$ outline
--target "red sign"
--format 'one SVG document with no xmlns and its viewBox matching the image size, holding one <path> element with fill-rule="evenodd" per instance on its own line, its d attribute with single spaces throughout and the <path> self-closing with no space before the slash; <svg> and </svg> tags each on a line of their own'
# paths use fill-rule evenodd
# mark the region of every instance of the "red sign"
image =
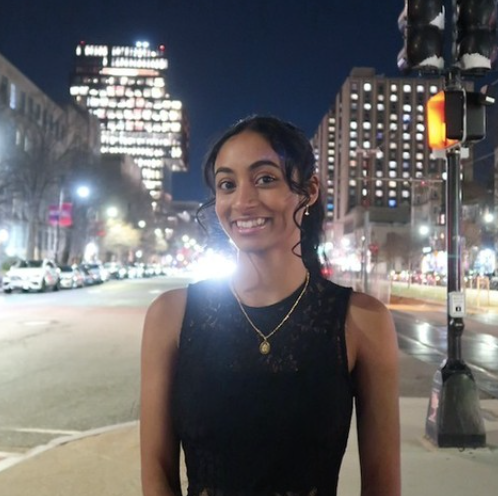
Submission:
<svg viewBox="0 0 498 496">
<path fill-rule="evenodd" d="M 62 203 L 60 211 L 58 205 L 49 205 L 49 224 L 56 227 L 58 223 L 62 227 L 68 227 L 72 225 L 72 203 Z"/>
<path fill-rule="evenodd" d="M 379 245 L 375 243 L 370 243 L 368 247 L 370 251 L 373 255 L 377 255 L 379 251 Z"/>
</svg>

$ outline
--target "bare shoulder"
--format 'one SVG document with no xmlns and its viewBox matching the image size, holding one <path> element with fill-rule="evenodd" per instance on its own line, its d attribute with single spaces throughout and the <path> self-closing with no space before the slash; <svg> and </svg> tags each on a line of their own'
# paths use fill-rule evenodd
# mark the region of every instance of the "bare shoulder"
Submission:
<svg viewBox="0 0 498 496">
<path fill-rule="evenodd" d="M 361 324 L 370 321 L 370 323 L 372 318 L 376 321 L 392 318 L 390 312 L 382 302 L 370 295 L 358 292 L 353 292 L 351 297 L 349 317 L 353 319 L 357 324 Z"/>
<path fill-rule="evenodd" d="M 351 300 L 347 320 L 347 327 L 350 334 L 350 338 L 354 345 L 356 358 L 362 358 L 360 356 L 381 354 L 379 357 L 391 352 L 397 348 L 397 342 L 395 329 L 391 314 L 384 304 L 375 298 L 367 294 L 354 292 L 351 296 Z"/>
<path fill-rule="evenodd" d="M 144 340 L 147 339 L 151 340 L 158 344 L 161 343 L 178 343 L 182 323 L 185 311 L 187 296 L 187 288 L 178 288 L 164 293 L 159 296 L 152 302 L 147 311 L 144 324 Z"/>
</svg>

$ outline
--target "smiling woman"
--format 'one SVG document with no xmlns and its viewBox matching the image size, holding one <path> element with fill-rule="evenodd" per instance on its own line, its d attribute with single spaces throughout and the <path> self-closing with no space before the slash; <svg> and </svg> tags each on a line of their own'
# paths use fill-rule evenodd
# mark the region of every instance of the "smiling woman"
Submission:
<svg viewBox="0 0 498 496">
<path fill-rule="evenodd" d="M 363 496 L 400 496 L 399 429 L 397 391 L 397 351 L 395 333 L 389 311 L 376 299 L 339 286 L 323 278 L 317 252 L 323 221 L 323 210 L 313 151 L 305 135 L 295 126 L 272 117 L 253 117 L 237 123 L 215 144 L 206 160 L 204 174 L 214 197 L 202 209 L 214 208 L 219 222 L 237 250 L 237 269 L 227 278 L 207 280 L 162 295 L 150 306 L 145 320 L 142 350 L 141 440 L 143 492 L 145 496 L 179 494 L 179 445 L 184 449 L 188 475 L 188 496 L 263 496 L 285 494 L 292 496 L 335 496 L 340 467 L 347 443 L 354 400 L 356 405 Z"/>
</svg>

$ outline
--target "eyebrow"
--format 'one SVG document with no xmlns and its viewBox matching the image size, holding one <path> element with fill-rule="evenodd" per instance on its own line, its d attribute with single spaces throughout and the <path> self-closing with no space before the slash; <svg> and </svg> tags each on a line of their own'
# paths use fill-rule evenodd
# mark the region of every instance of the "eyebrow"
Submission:
<svg viewBox="0 0 498 496">
<path fill-rule="evenodd" d="M 249 170 L 252 171 L 261 167 L 266 166 L 270 166 L 276 168 L 281 171 L 282 170 L 280 165 L 270 160 L 259 160 L 249 165 Z M 228 167 L 219 167 L 215 172 L 215 176 L 219 173 L 234 173 L 233 169 L 232 169 Z"/>
</svg>

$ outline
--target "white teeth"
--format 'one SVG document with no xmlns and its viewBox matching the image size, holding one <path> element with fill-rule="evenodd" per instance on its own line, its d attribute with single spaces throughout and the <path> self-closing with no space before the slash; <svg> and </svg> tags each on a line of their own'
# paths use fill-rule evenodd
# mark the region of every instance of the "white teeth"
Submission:
<svg viewBox="0 0 498 496">
<path fill-rule="evenodd" d="M 236 221 L 236 224 L 238 228 L 247 229 L 256 227 L 261 226 L 266 222 L 265 219 L 261 218 L 256 218 L 258 219 L 253 219 L 242 221 L 244 220 L 240 220 Z"/>
</svg>

